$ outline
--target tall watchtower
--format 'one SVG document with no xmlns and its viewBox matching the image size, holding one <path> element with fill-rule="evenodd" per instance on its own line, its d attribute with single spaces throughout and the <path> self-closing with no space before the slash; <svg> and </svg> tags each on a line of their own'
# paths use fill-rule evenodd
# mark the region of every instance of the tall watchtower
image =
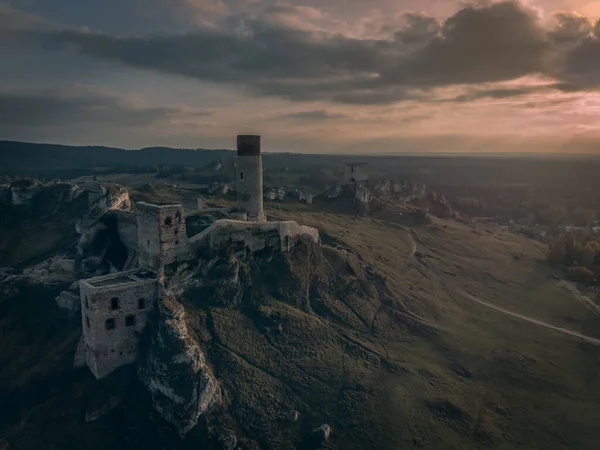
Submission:
<svg viewBox="0 0 600 450">
<path fill-rule="evenodd" d="M 263 208 L 263 192 L 261 142 L 261 137 L 258 135 L 237 135 L 237 209 L 241 212 L 246 213 L 249 221 L 263 222 L 266 221 Z"/>
<path fill-rule="evenodd" d="M 185 219 L 182 205 L 156 205 L 143 202 L 137 202 L 136 207 L 139 260 L 141 266 L 151 269 L 157 270 L 174 261 L 180 248 L 187 245 L 187 239 Z"/>
</svg>

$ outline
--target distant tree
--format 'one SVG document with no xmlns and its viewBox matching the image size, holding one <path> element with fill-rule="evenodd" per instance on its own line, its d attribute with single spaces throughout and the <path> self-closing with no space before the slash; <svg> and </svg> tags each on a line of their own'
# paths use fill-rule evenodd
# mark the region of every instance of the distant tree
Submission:
<svg viewBox="0 0 600 450">
<path fill-rule="evenodd" d="M 550 263 L 554 265 L 558 265 L 563 264 L 567 253 L 567 241 L 565 235 L 556 237 L 550 245 L 549 253 L 547 259 Z"/>
<path fill-rule="evenodd" d="M 581 207 L 574 209 L 573 216 L 573 220 L 575 225 L 583 227 L 589 227 L 593 224 L 597 217 L 596 210 Z"/>
<path fill-rule="evenodd" d="M 596 279 L 595 272 L 582 266 L 578 266 L 576 267 L 570 267 L 567 271 L 571 279 L 574 281 L 586 283 L 593 283 Z"/>
</svg>

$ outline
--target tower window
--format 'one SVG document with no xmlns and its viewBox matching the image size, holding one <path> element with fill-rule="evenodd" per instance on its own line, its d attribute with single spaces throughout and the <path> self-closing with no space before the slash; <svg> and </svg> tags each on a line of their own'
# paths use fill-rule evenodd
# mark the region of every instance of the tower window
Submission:
<svg viewBox="0 0 600 450">
<path fill-rule="evenodd" d="M 244 178 L 244 173 L 242 172 L 240 172 L 240 179 L 243 180 Z"/>
<path fill-rule="evenodd" d="M 125 323 L 126 327 L 128 327 L 135 326 L 136 322 L 136 319 L 134 315 L 127 315 L 125 319 Z"/>
<path fill-rule="evenodd" d="M 85 296 L 85 305 L 86 309 L 89 309 L 89 300 L 88 296 Z"/>
<path fill-rule="evenodd" d="M 86 325 L 89 329 L 91 326 L 89 317 L 86 316 Z"/>
<path fill-rule="evenodd" d="M 106 330 L 114 330 L 116 326 L 116 322 L 114 318 L 110 318 L 105 321 L 105 326 Z"/>
<path fill-rule="evenodd" d="M 146 308 L 146 302 L 145 298 L 138 298 L 138 309 L 142 310 Z"/>
<path fill-rule="evenodd" d="M 173 221 L 171 217 L 169 216 L 165 218 L 164 222 L 165 226 L 171 226 Z"/>
<path fill-rule="evenodd" d="M 116 310 L 120 309 L 119 300 L 117 297 L 113 297 L 112 299 L 111 297 L 111 310 Z"/>
</svg>

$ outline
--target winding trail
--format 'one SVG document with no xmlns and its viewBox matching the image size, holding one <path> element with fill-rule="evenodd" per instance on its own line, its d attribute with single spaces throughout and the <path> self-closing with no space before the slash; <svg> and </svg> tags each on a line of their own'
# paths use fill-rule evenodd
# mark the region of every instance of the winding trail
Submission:
<svg viewBox="0 0 600 450">
<path fill-rule="evenodd" d="M 590 337 L 568 329 L 549 324 L 541 320 L 520 314 L 511 311 L 484 301 L 479 299 L 472 295 L 463 291 L 459 291 L 463 296 L 474 302 L 518 319 L 562 333 L 568 335 L 578 338 L 593 345 L 600 346 L 600 339 Z"/>
<path fill-rule="evenodd" d="M 457 292 L 464 297 L 478 304 L 518 319 L 570 336 L 575 337 L 593 345 L 600 347 L 600 339 L 585 335 L 572 330 L 556 326 L 535 318 L 516 313 L 480 299 L 467 292 L 461 290 Z M 433 271 L 415 256 L 417 249 L 417 243 L 412 230 L 408 227 L 397 223 L 384 220 L 380 220 L 382 222 L 399 227 L 409 232 L 409 235 L 412 242 L 412 250 L 409 257 L 421 263 L 431 274 L 435 279 L 445 287 L 448 292 L 450 292 L 449 288 L 441 278 L 436 269 Z M 578 297 L 590 309 L 598 315 L 598 305 L 593 304 L 594 309 L 582 299 Z"/>
</svg>

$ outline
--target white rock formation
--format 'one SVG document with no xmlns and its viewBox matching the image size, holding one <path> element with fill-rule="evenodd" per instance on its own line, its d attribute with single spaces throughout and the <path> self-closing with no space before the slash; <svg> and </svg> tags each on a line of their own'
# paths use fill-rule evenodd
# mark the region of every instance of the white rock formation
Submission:
<svg viewBox="0 0 600 450">
<path fill-rule="evenodd" d="M 35 180 L 25 180 L 17 182 L 11 184 L 11 201 L 13 206 L 27 206 L 31 204 L 32 200 L 35 195 L 44 186 L 39 181 Z"/>
<path fill-rule="evenodd" d="M 172 297 L 163 297 L 158 304 L 158 316 L 151 332 L 149 351 L 139 370 L 140 378 L 151 394 L 153 405 L 166 421 L 174 425 L 182 437 L 195 426 L 200 416 L 208 412 L 221 402 L 221 389 L 216 379 L 207 365 L 203 354 L 199 346 L 188 334 L 185 322 L 183 307 Z"/>
<path fill-rule="evenodd" d="M 116 210 L 131 210 L 131 203 L 128 190 L 124 186 L 118 185 L 109 185 L 105 186 L 98 184 L 87 187 L 89 199 L 88 204 L 89 208 L 87 213 L 77 222 L 76 227 L 78 233 L 82 234 L 91 226 L 96 222 L 96 220 L 109 211 Z"/>
<path fill-rule="evenodd" d="M 336 187 L 326 192 L 326 197 L 329 199 L 333 199 L 337 198 L 341 195 L 342 189 L 341 185 Z"/>
<path fill-rule="evenodd" d="M 276 200 L 277 198 L 277 192 L 271 188 L 264 193 L 264 199 L 271 202 Z"/>
</svg>

